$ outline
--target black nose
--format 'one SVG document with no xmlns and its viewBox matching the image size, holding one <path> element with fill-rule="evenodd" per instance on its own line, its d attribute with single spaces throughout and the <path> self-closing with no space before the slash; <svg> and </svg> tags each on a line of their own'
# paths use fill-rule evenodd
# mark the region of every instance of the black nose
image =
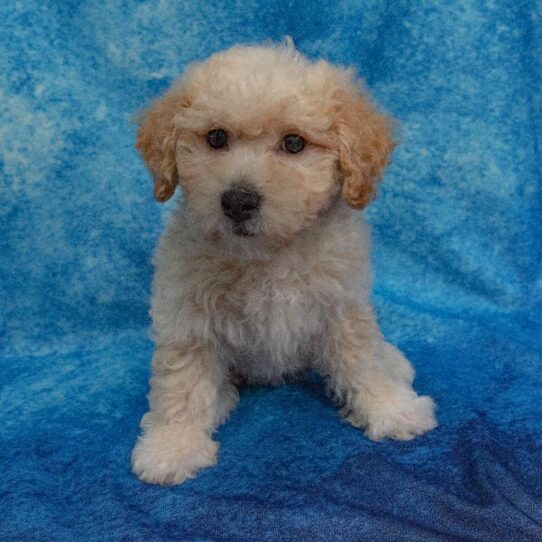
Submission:
<svg viewBox="0 0 542 542">
<path fill-rule="evenodd" d="M 261 197 L 255 190 L 246 186 L 239 186 L 226 190 L 221 197 L 221 204 L 224 214 L 236 222 L 242 222 L 251 218 L 256 210 L 260 207 Z"/>
</svg>

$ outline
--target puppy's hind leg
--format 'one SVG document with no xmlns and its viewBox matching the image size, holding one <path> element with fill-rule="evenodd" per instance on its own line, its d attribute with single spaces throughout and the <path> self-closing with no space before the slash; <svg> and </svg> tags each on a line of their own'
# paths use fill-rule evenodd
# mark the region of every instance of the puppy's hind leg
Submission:
<svg viewBox="0 0 542 542">
<path fill-rule="evenodd" d="M 237 391 L 229 383 L 213 349 L 199 346 L 182 347 L 178 346 L 157 347 L 153 359 L 153 373 L 149 398 L 150 411 L 142 417 L 141 426 L 143 431 L 132 453 L 132 470 L 142 481 L 158 484 L 177 484 L 194 476 L 199 469 L 216 464 L 218 444 L 211 439 L 211 434 L 226 417 L 228 412 L 236 403 Z"/>
<path fill-rule="evenodd" d="M 370 307 L 351 307 L 340 312 L 330 321 L 324 341 L 324 364 L 323 371 L 329 376 L 329 382 L 335 393 L 345 404 L 342 413 L 351 424 L 365 429 L 365 434 L 374 441 L 389 438 L 407 441 L 436 427 L 433 401 L 428 396 L 418 396 L 412 387 L 414 372 L 410 364 L 398 349 L 384 341 Z"/>
</svg>

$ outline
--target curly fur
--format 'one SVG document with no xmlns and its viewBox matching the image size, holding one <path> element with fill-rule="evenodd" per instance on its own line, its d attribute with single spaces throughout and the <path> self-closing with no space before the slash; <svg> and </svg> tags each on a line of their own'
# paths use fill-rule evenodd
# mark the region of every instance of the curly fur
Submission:
<svg viewBox="0 0 542 542">
<path fill-rule="evenodd" d="M 166 201 L 180 183 L 185 196 L 173 214 L 156 253 L 151 314 L 156 344 L 149 401 L 150 409 L 141 422 L 143 431 L 132 455 L 133 471 L 143 480 L 154 483 L 179 483 L 216 461 L 217 446 L 211 436 L 237 402 L 236 378 L 259 383 L 275 383 L 292 374 L 312 367 L 325 376 L 335 396 L 343 402 L 343 416 L 373 439 L 409 439 L 436 426 L 431 398 L 417 396 L 412 388 L 413 368 L 399 351 L 383 339 L 370 306 L 369 240 L 366 228 L 354 211 L 370 203 L 394 145 L 390 120 L 376 110 L 352 72 L 322 61 L 311 63 L 289 44 L 285 46 L 235 47 L 189 69 L 171 89 L 142 115 L 137 146 L 154 178 L 156 200 Z M 230 220 L 221 213 L 220 194 L 240 181 L 249 182 L 264 197 L 260 211 L 247 222 L 249 236 L 236 236 Z M 215 128 L 227 129 L 230 139 L 226 149 L 211 149 L 206 142 L 205 133 Z M 282 150 L 281 141 L 289 133 L 299 134 L 308 142 L 302 153 L 291 155 Z"/>
</svg>

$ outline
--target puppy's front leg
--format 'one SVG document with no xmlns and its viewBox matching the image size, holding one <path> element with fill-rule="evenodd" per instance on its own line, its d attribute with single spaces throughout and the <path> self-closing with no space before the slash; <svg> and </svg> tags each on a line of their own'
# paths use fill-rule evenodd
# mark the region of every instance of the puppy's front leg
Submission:
<svg viewBox="0 0 542 542">
<path fill-rule="evenodd" d="M 215 464 L 218 445 L 210 437 L 217 425 L 222 422 L 237 399 L 236 390 L 226 381 L 226 377 L 212 348 L 197 346 L 169 346 L 157 348 L 153 357 L 153 373 L 149 397 L 150 411 L 143 416 L 141 423 L 143 431 L 132 453 L 132 470 L 142 481 L 159 484 L 176 484 L 194 476 L 199 469 Z"/>
<path fill-rule="evenodd" d="M 407 440 L 424 433 L 436 427 L 433 401 L 427 396 L 418 396 L 412 387 L 414 372 L 409 362 L 395 347 L 384 341 L 370 307 L 351 307 L 338 312 L 331 322 L 325 339 L 324 356 L 325 370 L 329 376 L 331 385 L 337 396 L 345 402 L 342 413 L 352 425 L 364 428 L 367 436 L 373 440 L 388 438 Z"/>
</svg>

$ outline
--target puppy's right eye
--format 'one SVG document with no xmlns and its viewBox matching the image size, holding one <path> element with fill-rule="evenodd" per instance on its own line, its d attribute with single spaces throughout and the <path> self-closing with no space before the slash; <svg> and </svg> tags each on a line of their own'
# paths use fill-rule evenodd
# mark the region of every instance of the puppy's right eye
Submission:
<svg viewBox="0 0 542 542">
<path fill-rule="evenodd" d="M 282 142 L 282 148 L 287 152 L 291 154 L 296 154 L 300 152 L 304 149 L 305 145 L 305 140 L 300 136 L 296 134 L 290 134 L 285 136 Z"/>
<path fill-rule="evenodd" d="M 228 141 L 228 137 L 227 132 L 222 129 L 215 129 L 208 132 L 206 138 L 208 143 L 211 148 L 218 149 L 222 148 L 226 146 Z"/>
</svg>

